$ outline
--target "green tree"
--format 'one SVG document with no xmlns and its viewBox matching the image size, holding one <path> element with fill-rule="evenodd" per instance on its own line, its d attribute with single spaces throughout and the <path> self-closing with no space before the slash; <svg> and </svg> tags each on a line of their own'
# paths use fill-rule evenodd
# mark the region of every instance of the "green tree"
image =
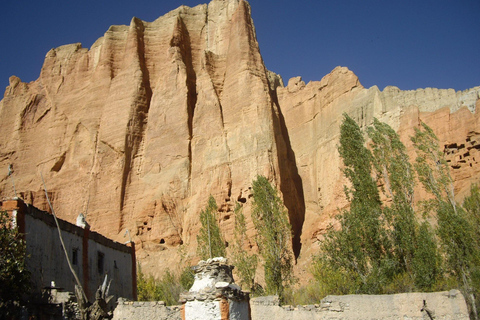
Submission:
<svg viewBox="0 0 480 320">
<path fill-rule="evenodd" d="M 276 190 L 264 176 L 257 176 L 257 179 L 253 181 L 253 192 L 252 219 L 257 231 L 257 242 L 259 249 L 264 261 L 264 269 L 267 294 L 277 294 L 283 300 L 284 289 L 292 284 L 294 280 L 293 275 L 293 256 L 291 250 L 291 226 L 289 220 L 288 214 Z"/>
<path fill-rule="evenodd" d="M 351 202 L 350 209 L 344 211 L 336 217 L 340 225 L 339 229 L 331 228 L 327 233 L 321 245 L 322 251 L 314 263 L 313 274 L 323 288 L 328 288 L 333 294 L 344 293 L 390 293 L 417 288 L 426 290 L 431 289 L 440 275 L 441 265 L 434 234 L 428 222 L 419 223 L 416 216 L 413 198 L 415 182 L 414 170 L 410 162 L 404 145 L 397 134 L 390 126 L 375 119 L 372 126 L 367 129 L 371 151 L 365 147 L 365 140 L 359 126 L 348 115 L 344 115 L 344 120 L 340 128 L 340 140 L 339 153 L 344 163 L 343 173 L 350 182 L 350 187 L 345 187 L 346 196 Z M 349 280 L 337 288 L 331 286 L 340 278 Z M 383 192 L 386 202 L 381 204 L 379 189 Z"/>
<path fill-rule="evenodd" d="M 411 138 L 417 153 L 415 166 L 419 179 L 425 190 L 433 196 L 432 200 L 426 202 L 424 206 L 428 210 L 435 210 L 438 224 L 437 233 L 441 241 L 448 270 L 456 279 L 464 294 L 467 298 L 472 316 L 477 317 L 474 293 L 476 286 L 474 282 L 478 277 L 480 261 L 480 246 L 478 237 L 476 237 L 475 224 L 469 217 L 468 211 L 456 204 L 453 181 L 450 175 L 450 169 L 439 147 L 439 141 L 432 129 L 422 122 L 420 128 L 415 128 L 415 135 Z M 470 201 L 475 202 L 469 199 L 466 206 L 470 208 Z"/>
<path fill-rule="evenodd" d="M 11 220 L 6 212 L 0 212 L 0 314 L 9 317 L 16 311 L 18 304 L 22 299 L 30 290 L 30 274 L 26 267 L 25 259 L 26 249 L 24 241 L 22 240 L 17 228 L 13 228 Z"/>
<path fill-rule="evenodd" d="M 234 208 L 235 218 L 234 243 L 233 245 L 232 254 L 233 262 L 239 276 L 241 285 L 253 292 L 255 288 L 255 275 L 258 262 L 257 255 L 253 254 L 248 254 L 245 248 L 248 244 L 248 240 L 246 234 L 246 222 L 242 207 L 238 202 Z"/>
<path fill-rule="evenodd" d="M 416 287 L 422 290 L 430 291 L 434 288 L 438 280 L 442 275 L 442 265 L 441 256 L 438 250 L 438 244 L 436 240 L 434 231 L 430 224 L 425 220 L 419 227 L 418 233 L 416 237 L 417 241 L 412 263 L 412 270 L 409 271 L 413 274 Z"/>
<path fill-rule="evenodd" d="M 401 141 L 399 135 L 387 124 L 379 121 L 378 119 L 374 118 L 373 126 L 368 127 L 367 131 L 371 141 L 371 145 L 373 156 L 373 163 L 377 173 L 378 180 L 383 180 L 385 186 L 384 191 L 385 195 L 391 199 L 395 206 L 406 206 L 411 207 L 413 204 L 414 188 L 415 182 L 414 172 L 404 145 Z"/>
<path fill-rule="evenodd" d="M 345 187 L 345 193 L 350 202 L 350 209 L 335 217 L 340 224 L 340 229 L 331 228 L 327 233 L 321 245 L 322 255 L 317 258 L 317 263 L 329 265 L 331 269 L 337 272 L 343 272 L 345 276 L 358 278 L 350 283 L 359 285 L 355 288 L 348 288 L 357 292 L 374 293 L 378 292 L 390 275 L 392 267 L 392 262 L 389 258 L 390 246 L 385 230 L 379 194 L 375 180 L 372 175 L 373 158 L 371 152 L 364 146 L 365 140 L 359 127 L 353 119 L 344 113 L 344 119 L 340 128 L 340 138 L 339 153 L 343 160 L 344 166 L 343 172 L 350 183 L 350 187 Z"/>
<path fill-rule="evenodd" d="M 453 182 L 450 175 L 448 165 L 443 154 L 439 148 L 439 141 L 432 129 L 422 122 L 420 128 L 415 128 L 415 134 L 411 139 L 417 154 L 414 166 L 418 175 L 419 180 L 422 184 L 427 192 L 431 193 L 434 196 L 437 203 L 445 201 L 449 202 L 453 210 L 456 211 L 456 204 L 454 195 Z"/>
<path fill-rule="evenodd" d="M 472 260 L 477 262 L 471 265 L 470 275 L 472 288 L 470 294 L 475 299 L 475 303 L 477 311 L 477 319 L 480 308 L 480 265 L 479 261 L 480 249 L 480 188 L 476 185 L 471 185 L 470 195 L 465 198 L 463 203 L 463 207 L 466 212 L 466 218 L 472 229 L 474 235 L 476 250 L 477 258 Z"/>
<path fill-rule="evenodd" d="M 476 185 L 472 185 L 470 191 L 470 195 L 464 199 L 463 206 L 466 211 L 467 215 L 467 219 L 471 222 L 473 228 L 477 239 L 480 239 L 480 188 Z"/>
<path fill-rule="evenodd" d="M 210 195 L 206 208 L 200 212 L 200 221 L 202 226 L 197 237 L 197 252 L 201 259 L 206 260 L 215 257 L 226 257 L 226 246 L 219 227 L 216 215 L 218 208 L 215 199 Z"/>
<path fill-rule="evenodd" d="M 373 162 L 377 176 L 377 180 L 383 185 L 382 190 L 390 204 L 382 209 L 388 223 L 387 232 L 391 240 L 393 253 L 396 264 L 396 273 L 404 273 L 413 278 L 416 286 L 421 289 L 430 289 L 440 275 L 441 265 L 434 235 L 429 224 L 426 220 L 420 225 L 416 216 L 414 202 L 415 171 L 411 163 L 405 147 L 399 136 L 389 125 L 374 118 L 373 125 L 367 129 L 371 142 L 371 147 L 373 155 Z"/>
<path fill-rule="evenodd" d="M 414 172 L 405 148 L 398 135 L 389 125 L 381 122 L 375 118 L 372 126 L 368 128 L 368 134 L 372 141 L 371 146 L 373 154 L 373 163 L 377 173 L 377 180 L 382 182 L 384 187 L 382 189 L 385 195 L 390 201 L 391 205 L 383 209 L 384 214 L 392 226 L 391 230 L 391 240 L 394 252 L 399 269 L 406 272 L 410 269 L 414 254 L 416 241 L 416 222 L 415 213 L 413 205 L 414 183 Z"/>
</svg>

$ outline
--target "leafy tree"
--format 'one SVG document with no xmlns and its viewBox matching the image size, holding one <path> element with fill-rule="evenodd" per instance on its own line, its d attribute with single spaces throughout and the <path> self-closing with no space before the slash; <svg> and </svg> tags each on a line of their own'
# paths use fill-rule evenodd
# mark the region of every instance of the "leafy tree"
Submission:
<svg viewBox="0 0 480 320">
<path fill-rule="evenodd" d="M 386 239 L 382 226 L 383 221 L 380 198 L 376 182 L 372 176 L 372 172 L 373 158 L 371 152 L 364 146 L 365 142 L 362 132 L 356 122 L 346 114 L 344 114 L 344 120 L 341 126 L 339 153 L 343 160 L 344 164 L 343 173 L 351 184 L 350 188 L 345 187 L 346 196 L 351 200 L 351 205 L 349 213 L 344 212 L 342 219 L 346 229 L 355 228 L 348 233 L 357 233 L 357 239 L 351 239 L 354 241 L 358 240 L 362 242 L 351 245 L 361 245 L 363 259 L 358 259 L 358 265 L 367 270 L 367 264 L 380 260 L 384 253 L 388 251 Z"/>
<path fill-rule="evenodd" d="M 372 140 L 370 145 L 372 149 L 374 166 L 377 173 L 377 180 L 382 182 L 384 187 L 382 189 L 390 205 L 383 208 L 383 212 L 388 222 L 388 233 L 391 239 L 393 253 L 396 263 L 396 273 L 405 273 L 414 278 L 415 284 L 418 288 L 425 289 L 431 288 L 440 275 L 441 265 L 434 235 L 429 224 L 426 220 L 420 226 L 417 220 L 414 207 L 414 201 L 415 172 L 405 148 L 398 135 L 389 125 L 374 118 L 373 126 L 367 128 L 369 136 Z"/>
<path fill-rule="evenodd" d="M 438 245 L 436 240 L 434 231 L 431 226 L 426 220 L 420 225 L 417 237 L 417 242 L 413 258 L 411 271 L 413 275 L 416 287 L 422 290 L 428 291 L 434 288 L 438 280 L 442 275 L 442 263 L 440 254 L 437 249 Z"/>
<path fill-rule="evenodd" d="M 467 218 L 471 223 L 475 233 L 477 239 L 480 239 L 480 188 L 476 185 L 471 185 L 470 195 L 464 199 L 463 206 L 466 211 Z"/>
<path fill-rule="evenodd" d="M 24 296 L 30 289 L 30 274 L 26 267 L 25 260 L 25 244 L 18 232 L 17 228 L 12 228 L 12 222 L 6 212 L 0 212 L 0 314 L 10 317 Z"/>
<path fill-rule="evenodd" d="M 414 184 L 414 171 L 405 147 L 397 133 L 387 124 L 379 121 L 378 119 L 374 118 L 373 126 L 371 126 L 367 129 L 369 137 L 372 141 L 371 146 L 373 154 L 373 163 L 377 172 L 378 180 L 383 180 L 386 190 L 384 190 L 386 196 L 390 198 L 396 206 L 400 206 L 404 205 L 413 206 Z"/>
<path fill-rule="evenodd" d="M 210 195 L 207 206 L 200 214 L 200 221 L 202 226 L 197 237 L 197 244 L 198 242 L 197 252 L 202 260 L 206 260 L 215 257 L 226 257 L 226 249 L 225 242 L 222 236 L 217 220 L 216 215 L 218 208 L 215 199 Z"/>
<path fill-rule="evenodd" d="M 248 254 L 245 248 L 248 244 L 246 233 L 246 224 L 245 217 L 243 213 L 241 205 L 237 203 L 234 210 L 235 214 L 235 220 L 234 243 L 232 252 L 232 256 L 235 267 L 240 278 L 240 283 L 251 291 L 254 291 L 255 287 L 255 275 L 258 262 L 257 256 L 254 254 Z"/>
<path fill-rule="evenodd" d="M 474 234 L 474 238 L 476 241 L 476 250 L 477 258 L 472 260 L 476 261 L 476 264 L 471 265 L 470 274 L 472 287 L 471 288 L 470 296 L 474 296 L 477 313 L 477 319 L 480 308 L 480 265 L 479 261 L 480 249 L 480 188 L 476 185 L 471 185 L 470 195 L 464 199 L 463 206 L 466 212 L 466 218 L 471 227 Z"/>
<path fill-rule="evenodd" d="M 373 154 L 373 163 L 377 173 L 378 180 L 382 181 L 384 186 L 383 190 L 388 199 L 391 201 L 391 205 L 383 210 L 386 217 L 392 224 L 391 232 L 393 249 L 400 270 L 406 271 L 410 269 L 415 250 L 416 234 L 416 219 L 413 205 L 414 183 L 414 172 L 405 148 L 398 135 L 389 125 L 381 122 L 375 118 L 372 126 L 368 128 L 368 134 L 372 141 L 371 145 Z"/>
<path fill-rule="evenodd" d="M 443 154 L 439 148 L 439 141 L 432 129 L 422 122 L 420 128 L 415 128 L 415 134 L 411 139 L 417 153 L 417 157 L 414 165 L 419 179 L 426 191 L 432 194 L 437 202 L 448 201 L 456 212 L 456 204 L 454 195 L 453 182 L 450 175 L 448 165 Z"/>
<path fill-rule="evenodd" d="M 372 126 L 367 129 L 371 151 L 365 147 L 365 140 L 359 126 L 348 115 L 344 115 L 344 120 L 341 125 L 339 153 L 344 163 L 343 171 L 350 183 L 350 187 L 345 187 L 346 196 L 351 202 L 350 209 L 335 217 L 340 225 L 339 229 L 332 228 L 327 233 L 321 245 L 322 251 L 314 263 L 313 274 L 323 287 L 334 293 L 390 293 L 417 288 L 427 290 L 431 289 L 441 274 L 441 261 L 432 229 L 427 221 L 419 223 L 416 216 L 413 198 L 415 181 L 414 171 L 405 148 L 398 135 L 390 126 L 375 119 Z M 332 287 L 339 278 L 349 280 L 336 288 Z M 386 200 L 382 206 L 379 189 L 383 192 Z M 372 174 L 376 172 L 376 180 Z"/>
<path fill-rule="evenodd" d="M 347 198 L 351 200 L 352 207 L 368 207 L 374 210 L 375 214 L 379 215 L 381 204 L 377 188 L 376 183 L 372 176 L 372 164 L 373 160 L 371 152 L 364 146 L 365 140 L 359 126 L 353 119 L 344 113 L 344 119 L 340 128 L 340 144 L 338 148 L 339 153 L 343 160 L 344 165 L 343 172 L 345 176 L 351 183 L 351 188 L 344 187 Z"/>
<path fill-rule="evenodd" d="M 267 294 L 277 294 L 283 300 L 284 289 L 292 284 L 294 280 L 293 275 L 293 259 L 291 249 L 291 226 L 289 221 L 288 214 L 276 190 L 264 176 L 257 176 L 257 179 L 253 181 L 253 192 L 252 219 L 257 231 L 257 242 L 259 249 L 264 261 L 264 269 Z"/>
<path fill-rule="evenodd" d="M 438 139 L 431 128 L 421 122 L 421 128 L 415 128 L 415 135 L 411 138 L 417 153 L 415 167 L 420 181 L 424 187 L 433 197 L 425 206 L 428 210 L 435 210 L 438 224 L 437 233 L 441 241 L 448 270 L 456 278 L 469 302 L 471 314 L 477 317 L 474 294 L 476 285 L 475 281 L 479 275 L 480 255 L 480 245 L 475 228 L 475 221 L 469 213 L 473 211 L 472 205 L 476 196 L 475 189 L 471 198 L 467 198 L 467 210 L 456 204 L 453 183 L 447 162 L 439 148 Z"/>
<path fill-rule="evenodd" d="M 359 292 L 374 293 L 379 291 L 385 279 L 391 273 L 392 263 L 388 255 L 391 251 L 389 242 L 385 231 L 380 199 L 376 183 L 372 175 L 373 158 L 371 152 L 364 146 L 365 140 L 359 127 L 353 119 L 344 113 L 344 119 L 340 128 L 340 145 L 338 149 L 344 163 L 343 173 L 350 182 L 350 187 L 345 187 L 345 194 L 351 202 L 350 209 L 335 217 L 340 224 L 340 229 L 331 228 L 321 245 L 323 254 L 318 259 L 317 263 L 329 265 L 331 269 L 341 272 L 350 278 L 353 274 L 357 279 L 350 283 L 359 285 L 354 290 Z"/>
</svg>

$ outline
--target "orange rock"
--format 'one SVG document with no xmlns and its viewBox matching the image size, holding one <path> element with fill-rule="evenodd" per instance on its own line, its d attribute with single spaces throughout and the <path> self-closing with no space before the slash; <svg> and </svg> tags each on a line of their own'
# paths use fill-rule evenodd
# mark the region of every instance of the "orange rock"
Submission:
<svg viewBox="0 0 480 320">
<path fill-rule="evenodd" d="M 244 203 L 251 249 L 256 250 L 253 224 L 250 219 L 251 182 L 258 175 L 265 175 L 278 187 L 288 209 L 294 236 L 293 248 L 298 259 L 297 271 L 302 275 L 337 209 L 347 206 L 343 193 L 344 179 L 340 171 L 341 163 L 337 150 L 339 127 L 343 112 L 350 114 L 363 126 L 370 124 L 375 116 L 393 126 L 407 143 L 420 118 L 433 127 L 448 153 L 459 199 L 466 193 L 471 183 L 478 181 L 479 116 L 473 112 L 478 105 L 479 87 L 462 92 L 426 88 L 414 91 L 402 91 L 394 87 L 365 89 L 353 72 L 344 67 L 337 67 L 320 81 L 305 84 L 300 77 L 290 79 L 286 88 L 280 76 L 266 70 L 258 46 L 248 3 L 242 0 L 215 1 L 192 8 L 183 6 L 149 23 L 133 18 L 129 26 L 113 26 L 87 50 L 77 43 L 52 49 L 47 53 L 39 78 L 27 84 L 12 76 L 0 105 L 0 170 L 5 176 L 0 182 L 0 198 L 13 197 L 11 181 L 6 176 L 8 165 L 13 165 L 16 190 L 25 200 L 42 209 L 48 209 L 39 173 L 44 176 L 55 211 L 62 218 L 72 222 L 83 211 L 92 229 L 119 241 L 128 241 L 128 234 L 137 245 L 137 256 L 147 272 L 160 275 L 166 267 L 177 267 L 181 259 L 195 262 L 196 236 L 199 229 L 199 213 L 212 193 L 220 209 L 219 221 L 228 242 L 233 240 L 233 208 L 236 201 Z"/>
</svg>

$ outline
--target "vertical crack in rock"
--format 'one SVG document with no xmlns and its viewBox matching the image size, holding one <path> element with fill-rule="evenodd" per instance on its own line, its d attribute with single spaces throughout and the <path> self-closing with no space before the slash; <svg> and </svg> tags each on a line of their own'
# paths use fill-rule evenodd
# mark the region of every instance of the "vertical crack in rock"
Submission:
<svg viewBox="0 0 480 320">
<path fill-rule="evenodd" d="M 87 184 L 86 185 L 86 193 L 85 191 L 86 198 L 83 204 L 83 211 L 86 218 L 88 214 L 88 205 L 90 201 L 91 191 L 93 184 L 94 191 L 96 190 L 95 177 L 99 170 L 100 165 L 99 160 L 99 132 L 97 128 L 93 141 L 93 156 L 90 168 L 88 172 L 89 175 Z"/>
<path fill-rule="evenodd" d="M 210 51 L 205 51 L 204 60 L 205 58 L 205 68 L 211 79 L 217 97 L 220 97 L 222 93 L 224 84 L 225 76 L 226 60 L 226 56 L 218 55 Z"/>
<path fill-rule="evenodd" d="M 302 245 L 301 238 L 305 216 L 306 206 L 302 179 L 298 171 L 295 154 L 292 148 L 288 131 L 285 120 L 280 108 L 276 91 L 271 89 L 270 94 L 272 101 L 272 112 L 273 116 L 277 149 L 280 182 L 280 188 L 284 198 L 284 203 L 288 211 L 293 233 L 292 242 L 292 246 L 295 258 L 299 257 Z"/>
<path fill-rule="evenodd" d="M 192 163 L 192 148 L 193 126 L 193 120 L 195 108 L 197 102 L 196 81 L 196 74 L 193 66 L 190 39 L 188 30 L 180 16 L 178 16 L 175 25 L 170 43 L 170 47 L 178 47 L 182 60 L 185 65 L 187 78 L 186 77 L 187 97 L 187 107 L 188 119 L 187 123 L 188 127 L 188 159 L 189 163 L 188 178 L 188 186 L 191 187 Z"/>
<path fill-rule="evenodd" d="M 206 48 L 204 51 L 204 66 L 210 78 L 216 97 L 218 104 L 221 119 L 221 123 L 223 131 L 225 146 L 228 151 L 228 164 L 229 176 L 231 180 L 231 168 L 230 157 L 231 151 L 227 142 L 227 133 L 225 130 L 224 112 L 222 103 L 220 99 L 223 89 L 225 79 L 226 65 L 226 55 L 219 55 L 209 50 L 210 46 L 210 42 L 209 35 L 210 37 L 209 20 L 209 6 L 207 5 L 205 17 L 206 39 Z M 228 192 L 230 198 L 231 192 L 231 182 L 230 181 Z"/>
<path fill-rule="evenodd" d="M 38 95 L 36 94 L 31 96 L 23 109 L 20 114 L 20 123 L 21 123 L 20 127 L 23 131 L 24 130 L 29 127 L 29 125 L 33 124 L 38 105 L 38 103 L 37 99 Z"/>
<path fill-rule="evenodd" d="M 258 77 L 268 96 L 264 101 L 265 105 L 261 107 L 268 113 L 272 113 L 268 117 L 273 121 L 270 125 L 274 139 L 273 143 L 274 147 L 269 152 L 270 171 L 279 183 L 285 206 L 288 211 L 293 233 L 292 248 L 296 259 L 299 255 L 301 250 L 301 237 L 305 216 L 305 201 L 302 180 L 298 172 L 295 155 L 291 146 L 288 131 L 278 103 L 274 81 L 269 81 L 269 73 L 266 69 L 259 50 L 249 6 L 247 2 L 241 1 L 233 17 L 231 30 L 235 35 L 236 41 L 229 42 L 229 47 L 232 48 L 232 53 L 236 53 L 235 57 L 237 61 L 228 61 L 227 66 L 229 73 L 236 65 L 240 72 L 248 71 L 251 78 Z"/>
<path fill-rule="evenodd" d="M 225 79 L 226 59 L 225 55 L 215 53 L 210 50 L 210 35 L 209 12 L 209 6 L 207 5 L 205 16 L 206 42 L 206 48 L 204 51 L 204 60 L 205 68 L 210 78 L 216 94 L 219 101 L 222 92 Z M 223 118 L 223 112 L 222 115 Z"/>
<path fill-rule="evenodd" d="M 130 41 L 135 41 L 135 61 L 138 65 L 138 68 L 141 72 L 140 79 L 134 79 L 138 84 L 138 88 L 134 98 L 130 112 L 130 119 L 127 126 L 127 132 L 125 138 L 125 152 L 124 156 L 125 162 L 123 168 L 121 190 L 120 209 L 123 210 L 125 202 L 126 190 L 128 188 L 129 180 L 135 158 L 141 148 L 140 147 L 144 138 L 152 94 L 149 71 L 147 67 L 145 52 L 144 34 L 145 28 L 143 22 L 139 19 L 134 17 L 131 22 L 130 28 L 134 38 Z M 123 213 L 119 225 L 119 230 L 121 230 L 123 223 Z"/>
</svg>

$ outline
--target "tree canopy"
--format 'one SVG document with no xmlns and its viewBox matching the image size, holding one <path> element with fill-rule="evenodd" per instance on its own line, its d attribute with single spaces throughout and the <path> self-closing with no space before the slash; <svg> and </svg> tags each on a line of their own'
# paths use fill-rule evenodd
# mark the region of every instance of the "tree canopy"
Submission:
<svg viewBox="0 0 480 320">
<path fill-rule="evenodd" d="M 11 315 L 12 310 L 14 310 L 17 303 L 21 301 L 25 294 L 29 293 L 30 287 L 30 274 L 26 267 L 25 258 L 26 247 L 24 242 L 18 232 L 17 228 L 13 227 L 11 220 L 6 212 L 0 212 L 0 314 L 7 315 Z"/>
<path fill-rule="evenodd" d="M 218 208 L 214 197 L 210 194 L 206 208 L 200 212 L 200 216 L 201 228 L 197 237 L 197 252 L 201 259 L 205 260 L 216 257 L 226 257 L 226 247 L 216 216 Z"/>
<path fill-rule="evenodd" d="M 258 263 L 258 258 L 256 254 L 250 254 L 246 251 L 245 247 L 249 245 L 246 233 L 247 231 L 245 217 L 243 213 L 243 208 L 238 202 L 234 208 L 235 218 L 234 241 L 232 248 L 232 256 L 236 271 L 240 279 L 240 283 L 251 291 L 255 291 L 255 276 Z"/>
<path fill-rule="evenodd" d="M 277 294 L 282 300 L 284 292 L 284 289 L 293 283 L 293 256 L 291 248 L 292 244 L 291 226 L 289 221 L 288 214 L 276 190 L 264 176 L 259 176 L 252 182 L 253 194 L 252 219 L 257 231 L 257 243 L 263 260 L 266 286 L 265 290 L 267 294 Z"/>
</svg>

